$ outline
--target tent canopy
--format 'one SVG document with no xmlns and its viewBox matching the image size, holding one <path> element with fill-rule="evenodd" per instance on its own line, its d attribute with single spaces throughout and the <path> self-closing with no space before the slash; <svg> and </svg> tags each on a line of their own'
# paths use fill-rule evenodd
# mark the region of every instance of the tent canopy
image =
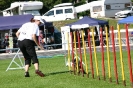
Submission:
<svg viewBox="0 0 133 88">
<path fill-rule="evenodd" d="M 86 16 L 84 16 L 84 17 L 76 22 L 69 24 L 65 25 L 68 26 L 71 28 L 75 28 L 73 29 L 78 28 L 85 28 L 90 26 L 101 25 L 108 25 L 108 22 L 103 20 L 96 19 Z"/>
<path fill-rule="evenodd" d="M 118 21 L 118 24 L 129 24 L 133 23 L 133 16 L 128 16 L 130 17 L 127 17 L 123 19 Z"/>
<path fill-rule="evenodd" d="M 0 30 L 14 29 L 21 27 L 21 25 L 25 23 L 30 21 L 31 19 L 32 17 L 33 19 L 33 15 L 27 14 L 29 15 L 21 15 L 7 16 L 5 17 L 1 16 L 0 19 Z"/>
<path fill-rule="evenodd" d="M 15 29 L 20 28 L 22 25 L 23 24 L 30 21 L 32 17 L 33 19 L 34 16 L 30 14 L 26 14 L 28 15 L 21 15 L 7 16 L 3 17 L 2 15 L 0 18 L 0 30 L 4 30 Z M 54 25 L 51 23 L 53 22 L 48 22 L 44 21 L 44 24 L 40 26 L 45 26 L 43 25 L 48 26 Z"/>
</svg>

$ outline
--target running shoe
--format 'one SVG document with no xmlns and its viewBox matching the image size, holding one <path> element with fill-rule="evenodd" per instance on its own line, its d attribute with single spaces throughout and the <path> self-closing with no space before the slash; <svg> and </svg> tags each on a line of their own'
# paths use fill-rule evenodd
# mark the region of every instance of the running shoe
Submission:
<svg viewBox="0 0 133 88">
<path fill-rule="evenodd" d="M 30 77 L 29 72 L 25 72 L 25 77 Z"/>
<path fill-rule="evenodd" d="M 37 70 L 34 72 L 41 77 L 44 77 L 44 75 L 41 71 Z"/>
</svg>

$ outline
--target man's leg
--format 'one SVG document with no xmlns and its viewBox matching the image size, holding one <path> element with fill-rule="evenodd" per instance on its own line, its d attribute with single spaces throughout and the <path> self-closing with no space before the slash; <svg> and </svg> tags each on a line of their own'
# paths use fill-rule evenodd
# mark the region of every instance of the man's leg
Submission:
<svg viewBox="0 0 133 88">
<path fill-rule="evenodd" d="M 25 77 L 30 77 L 29 72 L 29 68 L 31 65 L 31 61 L 30 57 L 27 53 L 26 51 L 21 53 L 25 53 L 22 55 L 24 55 L 25 61 Z"/>
<path fill-rule="evenodd" d="M 39 69 L 39 64 L 38 63 L 34 63 L 35 71 L 36 74 L 42 77 L 44 77 L 44 75 Z"/>
<path fill-rule="evenodd" d="M 28 70 L 29 70 L 29 65 L 25 65 L 25 77 L 30 77 Z"/>
<path fill-rule="evenodd" d="M 29 70 L 29 65 L 27 65 L 29 64 L 25 65 L 25 72 L 28 72 Z"/>
<path fill-rule="evenodd" d="M 27 52 L 25 51 L 26 52 L 22 52 L 24 53 L 25 63 L 25 77 L 30 77 L 29 72 L 29 68 L 31 65 L 31 59 Z"/>
<path fill-rule="evenodd" d="M 29 72 L 28 73 L 29 70 L 29 66 L 30 68 L 31 61 L 30 57 L 26 51 L 26 49 L 24 45 L 24 41 L 18 41 L 18 44 L 21 51 L 25 59 L 25 77 L 30 77 Z"/>
<path fill-rule="evenodd" d="M 34 66 L 35 70 L 39 70 L 39 64 L 38 63 L 34 63 Z"/>
<path fill-rule="evenodd" d="M 36 74 L 42 77 L 44 77 L 44 75 L 39 69 L 39 63 L 35 49 L 34 42 L 32 41 L 27 40 L 26 44 L 27 42 L 26 46 L 26 50 L 28 54 L 32 60 L 34 65 L 35 71 Z"/>
</svg>

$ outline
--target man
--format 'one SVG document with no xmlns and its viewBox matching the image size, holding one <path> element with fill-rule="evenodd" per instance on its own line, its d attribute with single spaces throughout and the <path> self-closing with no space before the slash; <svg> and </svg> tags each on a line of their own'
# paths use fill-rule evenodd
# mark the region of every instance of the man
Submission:
<svg viewBox="0 0 133 88">
<path fill-rule="evenodd" d="M 37 46 L 41 49 L 42 49 L 44 48 L 40 46 L 37 40 L 36 36 L 39 36 L 39 27 L 38 27 L 42 22 L 43 24 L 43 20 L 38 16 L 35 16 L 34 19 L 31 20 L 31 22 L 28 22 L 22 25 L 22 26 L 16 33 L 17 38 L 18 36 L 18 45 L 25 59 L 25 77 L 30 77 L 29 72 L 29 68 L 31 64 L 31 60 L 32 60 L 34 65 L 35 71 L 36 74 L 42 77 L 44 77 L 44 75 L 39 69 L 39 63 L 35 49 L 34 43 L 36 43 Z"/>
</svg>

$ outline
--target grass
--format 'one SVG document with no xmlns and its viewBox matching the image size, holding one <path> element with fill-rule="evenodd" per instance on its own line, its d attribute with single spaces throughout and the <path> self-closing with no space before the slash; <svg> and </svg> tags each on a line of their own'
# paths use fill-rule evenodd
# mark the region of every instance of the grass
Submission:
<svg viewBox="0 0 133 88">
<path fill-rule="evenodd" d="M 53 24 L 56 28 L 57 26 L 57 29 L 61 30 L 61 27 L 67 25 L 65 24 L 69 24 L 77 21 L 79 19 L 74 19 L 76 20 L 71 20 L 61 21 L 53 22 Z M 107 19 L 103 18 L 99 18 L 102 20 L 108 21 L 110 26 L 113 26 L 115 30 L 116 28 L 117 30 L 117 24 L 118 20 L 114 19 L 109 19 L 105 18 Z M 120 24 L 120 28 L 122 29 L 126 29 L 125 28 L 123 24 Z M 130 24 L 129 28 L 133 28 L 133 24 Z"/>
<path fill-rule="evenodd" d="M 113 88 L 130 88 L 130 84 L 129 73 L 127 57 L 127 52 L 125 51 L 123 51 L 123 55 L 124 71 L 126 82 L 127 86 L 126 87 L 123 85 L 121 72 L 121 68 L 119 52 L 117 52 L 117 62 L 118 72 L 119 84 L 116 84 L 115 80 L 113 64 L 113 56 L 111 51 L 110 54 L 110 62 L 112 82 L 109 82 L 108 73 L 108 66 L 107 62 L 108 62 L 107 56 L 105 51 L 105 65 L 106 77 L 106 81 L 103 80 L 102 74 L 102 70 L 101 65 L 102 67 L 101 60 L 101 53 L 97 53 L 97 57 L 99 70 L 99 73 L 101 80 L 98 80 L 96 72 L 95 61 L 94 56 L 93 59 L 94 72 L 95 78 L 93 79 L 90 73 L 89 78 L 85 74 L 83 78 L 82 75 L 75 75 L 70 73 L 68 67 L 65 66 L 65 61 L 63 56 L 50 58 L 40 59 L 39 58 L 40 63 L 40 67 L 43 72 L 44 72 L 46 76 L 42 78 L 38 76 L 34 73 L 34 70 L 33 65 L 31 66 L 30 71 L 30 76 L 32 77 L 26 78 L 24 76 L 24 70 L 18 69 L 20 70 L 8 70 L 6 73 L 6 69 L 9 64 L 11 61 L 11 59 L 8 59 L 0 60 L 0 88 Z M 87 53 L 87 58 L 89 73 L 91 72 L 90 69 L 89 60 L 89 56 Z M 12 67 L 16 67 L 16 65 L 12 63 Z M 16 62 L 18 62 L 18 59 L 16 59 Z M 132 56 L 133 52 L 133 50 L 131 53 Z"/>
<path fill-rule="evenodd" d="M 76 19 L 74 20 L 69 20 L 61 21 L 57 21 L 53 22 L 53 25 L 59 30 L 61 30 L 61 27 L 66 26 L 64 25 L 72 23 L 78 20 Z"/>
</svg>

